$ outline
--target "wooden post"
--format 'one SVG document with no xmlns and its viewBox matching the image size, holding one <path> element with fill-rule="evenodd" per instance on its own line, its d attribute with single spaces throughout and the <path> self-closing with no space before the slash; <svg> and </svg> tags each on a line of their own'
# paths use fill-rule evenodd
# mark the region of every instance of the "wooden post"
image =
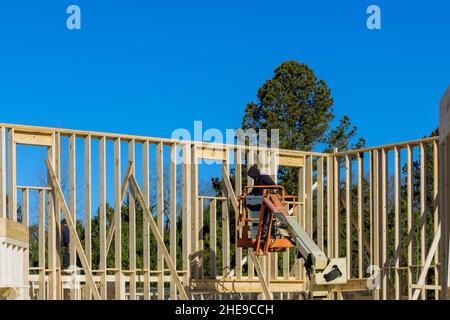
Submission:
<svg viewBox="0 0 450 320">
<path fill-rule="evenodd" d="M 121 209 L 122 205 L 121 192 L 121 139 L 117 137 L 114 141 L 114 205 L 115 247 L 115 266 L 114 270 L 115 276 L 115 300 L 124 300 L 125 297 L 124 294 L 125 289 L 122 285 L 122 251 L 121 244 L 122 246 L 121 237 Z"/>
<path fill-rule="evenodd" d="M 317 161 L 317 244 L 321 250 L 324 250 L 324 215 L 323 217 L 324 211 L 324 203 L 323 199 L 324 185 L 324 157 L 320 156 Z"/>
<path fill-rule="evenodd" d="M 423 142 L 420 145 L 420 226 L 421 224 L 420 231 L 420 264 L 422 269 L 424 268 L 426 257 L 426 227 L 427 219 L 426 196 L 426 189 L 425 191 L 426 185 L 426 160 L 425 147 Z M 426 290 L 422 288 L 421 293 L 421 299 L 424 300 L 426 299 Z"/>
<path fill-rule="evenodd" d="M 217 257 L 217 230 L 216 232 L 217 224 L 217 201 L 218 200 L 214 199 L 210 201 L 210 277 L 214 279 L 216 279 L 217 273 L 216 269 Z"/>
<path fill-rule="evenodd" d="M 345 159 L 346 171 L 346 249 L 347 267 L 347 271 L 350 278 L 352 277 L 352 230 L 351 226 L 352 210 L 352 160 L 350 155 L 346 155 Z"/>
<path fill-rule="evenodd" d="M 135 200 L 133 195 L 129 191 L 128 195 L 129 205 L 129 270 L 129 300 L 137 300 L 136 291 L 136 213 Z M 128 161 L 135 162 L 135 140 L 133 139 L 128 142 Z M 135 173 L 135 166 L 133 165 L 131 169 L 131 174 L 134 175 Z"/>
<path fill-rule="evenodd" d="M 412 275 L 413 253 L 413 243 L 414 233 L 412 224 L 413 222 L 413 213 L 412 204 L 413 200 L 412 185 L 413 171 L 412 173 L 413 152 L 413 148 L 410 144 L 407 147 L 407 232 L 409 236 L 408 239 L 408 255 L 407 253 L 408 267 L 407 271 L 408 279 L 408 299 L 412 299 Z"/>
<path fill-rule="evenodd" d="M 434 234 L 436 235 L 438 232 L 438 226 L 440 221 L 439 216 L 439 164 L 438 162 L 439 156 L 438 152 L 439 148 L 438 141 L 434 141 L 433 144 L 433 204 L 434 202 L 433 209 L 434 207 L 433 224 Z M 438 243 L 435 255 L 434 256 L 434 274 L 435 286 L 438 287 L 440 282 L 440 277 L 438 265 L 440 261 L 439 258 L 439 254 L 440 248 Z M 439 289 L 435 289 L 435 300 L 439 299 Z"/>
<path fill-rule="evenodd" d="M 374 150 L 373 155 L 373 199 L 374 203 L 373 208 L 373 240 L 374 260 L 374 264 L 380 268 L 380 273 L 382 276 L 383 272 L 382 265 L 380 255 L 380 211 L 380 202 L 381 198 L 380 185 L 381 176 L 380 178 L 380 150 Z M 380 300 L 380 286 L 375 288 L 374 296 L 375 300 Z"/>
<path fill-rule="evenodd" d="M 394 256 L 395 262 L 395 292 L 394 296 L 395 300 L 400 300 L 401 296 L 400 287 L 401 276 L 400 269 L 400 265 L 401 249 L 400 250 L 397 248 L 401 248 L 401 229 L 400 230 L 401 222 L 401 204 L 400 200 L 401 196 L 401 163 L 400 148 L 396 147 L 394 150 L 394 205 L 395 209 L 394 234 L 394 247 L 396 250 L 396 255 Z"/>
<path fill-rule="evenodd" d="M 250 259 L 251 251 L 254 249 L 250 248 L 247 251 L 248 271 L 248 277 L 251 281 L 254 277 L 254 268 L 253 259 Z M 253 150 L 249 150 L 247 154 L 247 171 L 255 162 L 254 156 L 254 152 Z M 252 186 L 253 184 L 253 179 L 252 179 L 248 177 L 247 180 L 247 185 Z"/>
<path fill-rule="evenodd" d="M 182 259 L 183 269 L 185 272 L 183 281 L 185 287 L 189 285 L 190 273 L 190 262 L 191 240 L 191 172 L 190 168 L 191 156 L 191 152 L 190 145 L 186 142 L 183 146 L 183 153 L 182 176 L 182 210 Z"/>
<path fill-rule="evenodd" d="M 58 263 L 57 252 L 57 236 L 56 231 L 60 221 L 56 221 L 55 206 L 55 195 L 54 191 L 50 191 L 47 195 L 47 201 L 48 229 L 47 233 L 48 237 L 48 286 L 49 300 L 55 300 L 58 298 L 57 289 L 57 276 L 58 272 L 57 267 Z M 56 134 L 52 134 L 52 146 L 47 148 L 47 160 L 51 162 L 54 167 L 56 165 L 55 148 L 54 138 Z M 51 182 L 50 175 L 48 174 L 48 183 L 50 186 Z M 75 294 L 75 288 L 71 290 L 71 296 Z"/>
<path fill-rule="evenodd" d="M 333 246 L 333 227 L 332 229 L 333 221 L 333 182 L 333 178 L 334 174 L 333 171 L 334 167 L 333 162 L 333 156 L 327 156 L 327 254 L 330 258 L 332 256 L 334 251 Z M 300 202 L 300 197 L 299 200 Z"/>
<path fill-rule="evenodd" d="M 144 300 L 150 300 L 151 296 L 150 287 L 150 233 L 149 224 L 145 215 L 143 217 L 143 251 L 144 285 L 143 283 L 144 291 Z M 149 142 L 145 141 L 142 146 L 142 170 L 143 192 L 145 204 L 150 208 L 150 196 L 149 167 Z"/>
<path fill-rule="evenodd" d="M 163 164 L 163 143 L 161 142 L 156 145 L 156 167 L 157 199 L 157 226 L 160 233 L 164 240 L 164 187 Z M 162 249 L 161 245 L 157 245 L 157 267 L 158 273 L 157 294 L 159 300 L 164 300 L 164 260 L 162 254 Z"/>
<path fill-rule="evenodd" d="M 239 147 L 235 149 L 235 154 L 234 158 L 235 162 L 235 192 L 239 195 L 242 191 L 242 151 Z M 241 264 L 242 258 L 242 248 L 237 247 L 237 241 L 238 235 L 240 236 L 242 232 L 242 227 L 236 222 L 235 234 L 236 258 L 236 278 L 239 279 L 242 277 L 242 268 Z M 235 215 L 237 222 L 238 215 Z"/>
<path fill-rule="evenodd" d="M 204 238 L 204 234 L 203 230 L 204 224 L 203 225 L 204 204 L 204 199 L 199 197 L 198 202 L 198 222 L 197 220 L 198 225 L 197 229 L 198 233 L 198 268 L 199 266 L 198 274 L 198 278 L 201 279 L 203 278 L 203 262 Z"/>
<path fill-rule="evenodd" d="M 92 267 L 92 244 L 91 240 L 92 236 L 91 222 L 92 216 L 92 188 L 91 184 L 92 180 L 91 173 L 91 137 L 90 135 L 84 138 L 84 212 L 85 240 L 85 247 L 86 257 L 88 261 L 89 266 Z M 91 299 L 91 293 L 89 287 L 86 291 L 87 298 Z"/>
<path fill-rule="evenodd" d="M 23 283 L 27 285 L 26 286 L 23 290 L 24 292 L 23 296 L 24 300 L 29 300 L 29 285 L 28 287 L 29 281 L 29 248 L 26 248 L 24 251 L 23 275 Z M 29 225 L 29 217 L 30 213 L 29 206 L 29 190 L 30 189 L 26 188 L 22 190 L 22 224 L 24 224 L 28 229 Z"/>
<path fill-rule="evenodd" d="M 46 297 L 46 283 L 45 279 L 46 271 L 46 264 L 45 235 L 45 220 L 46 222 L 45 213 L 45 190 L 39 190 L 38 197 L 38 223 L 39 245 L 39 284 L 38 299 L 43 301 Z"/>
<path fill-rule="evenodd" d="M 381 204 L 381 213 L 380 222 L 381 226 L 380 230 L 381 236 L 381 262 L 380 266 L 382 269 L 382 299 L 386 300 L 388 296 L 387 293 L 388 288 L 387 284 L 387 280 L 389 273 L 388 265 L 387 260 L 387 229 L 388 191 L 388 153 L 385 149 L 381 149 L 381 156 L 381 196 L 382 197 Z"/>
<path fill-rule="evenodd" d="M 199 276 L 199 272 L 198 241 L 199 243 L 198 234 L 198 216 L 199 212 L 198 203 L 198 159 L 197 148 L 194 143 L 191 147 L 191 167 L 190 165 L 191 173 L 191 211 L 191 235 L 192 237 L 191 242 L 192 248 L 191 267 L 192 277 L 197 280 Z"/>
<path fill-rule="evenodd" d="M 170 160 L 170 196 L 169 194 L 170 202 L 170 222 L 169 220 L 170 228 L 170 252 L 171 258 L 174 262 L 176 268 L 177 254 L 176 255 L 177 241 L 176 235 L 177 227 L 177 154 L 177 144 L 172 144 L 170 152 L 171 155 Z M 176 299 L 176 286 L 172 281 L 170 284 L 170 297 L 172 300 Z"/>
<path fill-rule="evenodd" d="M 364 274 L 363 265 L 363 258 L 364 254 L 363 249 L 364 225 L 363 220 L 364 222 L 364 213 L 363 209 L 364 203 L 364 188 L 363 184 L 364 178 L 364 153 L 358 153 L 358 196 L 358 236 L 357 234 L 358 242 L 358 277 L 362 279 Z"/>
<path fill-rule="evenodd" d="M 99 185 L 100 189 L 99 200 L 99 235 L 100 257 L 99 261 L 100 277 L 100 293 L 103 300 L 107 300 L 107 257 L 106 234 L 106 224 L 107 220 L 106 205 L 106 137 L 101 137 L 99 141 Z"/>
<path fill-rule="evenodd" d="M 305 214 L 306 218 L 305 225 L 305 230 L 307 231 L 308 235 L 313 236 L 313 199 L 312 195 L 313 175 L 313 169 L 312 156 L 308 156 L 306 159 L 306 166 L 305 171 L 306 169 L 305 188 L 305 207 L 306 211 Z"/>
<path fill-rule="evenodd" d="M 224 200 L 222 203 L 222 247 L 222 276 L 229 277 L 229 273 L 231 269 L 230 246 L 230 220 L 229 215 L 228 200 Z M 229 174 L 229 160 L 228 149 L 227 152 L 226 158 L 222 165 L 222 170 Z M 226 188 L 223 188 L 222 195 L 228 199 L 228 194 Z"/>
</svg>

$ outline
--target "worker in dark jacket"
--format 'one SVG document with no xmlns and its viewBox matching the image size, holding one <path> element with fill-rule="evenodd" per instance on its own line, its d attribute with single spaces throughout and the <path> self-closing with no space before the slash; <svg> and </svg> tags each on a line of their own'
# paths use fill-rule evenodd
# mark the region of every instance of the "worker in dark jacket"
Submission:
<svg viewBox="0 0 450 320">
<path fill-rule="evenodd" d="M 254 186 L 271 185 L 276 185 L 276 184 L 269 175 L 263 174 L 261 174 L 257 166 L 258 165 L 252 165 L 248 170 L 248 176 L 250 176 L 254 181 Z M 264 189 L 260 188 L 253 188 L 251 192 L 249 193 L 252 195 L 262 195 Z"/>
<path fill-rule="evenodd" d="M 67 223 L 66 219 L 61 220 L 61 234 L 63 249 L 63 269 L 67 269 L 70 265 L 70 256 L 69 252 L 70 238 L 70 232 Z"/>
<path fill-rule="evenodd" d="M 270 176 L 265 174 L 261 174 L 261 173 L 256 165 L 252 165 L 248 170 L 247 174 L 254 180 L 254 186 L 266 186 L 277 185 Z M 267 235 L 269 224 L 270 215 L 268 211 L 267 206 L 264 211 L 264 221 L 260 239 L 264 241 Z M 253 188 L 249 194 L 255 196 L 261 196 L 264 190 L 263 188 Z M 248 205 L 249 209 L 253 211 L 260 211 L 260 205 L 256 206 L 252 206 Z"/>
</svg>

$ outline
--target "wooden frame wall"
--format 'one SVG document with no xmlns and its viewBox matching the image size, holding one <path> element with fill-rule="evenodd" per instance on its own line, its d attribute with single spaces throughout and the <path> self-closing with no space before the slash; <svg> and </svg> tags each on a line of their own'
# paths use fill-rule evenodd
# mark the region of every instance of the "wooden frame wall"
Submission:
<svg viewBox="0 0 450 320">
<path fill-rule="evenodd" d="M 245 168 L 259 162 L 261 169 L 275 178 L 280 168 L 296 170 L 299 182 L 297 198 L 287 205 L 295 205 L 298 220 L 323 250 L 333 257 L 346 256 L 350 275 L 348 285 L 335 288 L 330 298 L 352 298 L 356 292 L 370 299 L 405 299 L 438 297 L 440 293 L 440 259 L 437 248 L 439 241 L 433 241 L 440 232 L 438 197 L 439 179 L 438 158 L 442 156 L 435 138 L 345 152 L 326 154 L 196 142 L 84 131 L 0 124 L 0 215 L 17 221 L 17 190 L 21 189 L 20 203 L 28 218 L 30 193 L 36 192 L 38 200 L 39 267 L 30 269 L 30 282 L 38 299 L 91 299 L 96 297 L 96 288 L 89 285 L 86 271 L 92 274 L 101 299 L 177 299 L 179 293 L 170 278 L 162 252 L 163 248 L 157 246 L 157 266 L 150 265 L 150 243 L 152 237 L 147 219 L 143 219 L 143 225 L 136 225 L 136 201 L 129 192 L 129 231 L 121 228 L 121 209 L 126 191 L 126 180 L 129 174 L 139 177 L 144 201 L 153 211 L 160 234 L 168 233 L 167 247 L 173 262 L 177 260 L 177 219 L 181 216 L 181 269 L 176 270 L 186 289 L 194 294 L 264 293 L 264 282 L 259 282 L 254 263 L 248 250 L 237 249 L 235 255 L 231 256 L 231 241 L 241 231 L 230 223 L 236 210 L 229 189 L 225 188 L 220 196 L 199 195 L 199 161 L 215 159 L 228 175 L 232 166 L 235 174 L 232 193 L 239 196 L 245 179 Z M 56 244 L 60 236 L 61 203 L 56 201 L 57 196 L 51 187 L 16 186 L 16 145 L 22 144 L 48 147 L 48 159 L 55 170 L 55 179 L 60 179 L 66 169 L 69 180 L 68 209 L 73 221 L 81 215 L 84 219 L 84 248 L 75 248 L 77 234 L 72 235 L 71 260 L 73 265 L 76 254 L 85 256 L 87 265 L 77 277 L 81 287 L 66 291 L 68 275 L 60 267 L 60 248 Z M 302 263 L 287 253 L 273 254 L 259 261 L 266 285 L 277 298 L 289 298 L 306 290 L 309 283 Z M 98 192 L 100 257 L 97 267 L 92 264 L 92 222 L 95 210 L 92 201 L 94 192 Z M 372 289 L 368 287 L 368 265 L 377 265 L 380 269 L 380 285 Z M 122 232 L 128 232 L 130 243 L 128 255 L 130 265 L 123 265 L 121 238 Z M 113 219 L 108 223 L 107 190 L 113 190 Z M 144 248 L 142 269 L 136 267 L 137 246 Z M 426 190 L 431 176 L 434 206 L 429 205 Z M 77 209 L 77 188 L 83 188 L 84 204 Z M 136 228 L 143 228 L 143 242 L 136 243 Z M 114 253 L 114 265 L 108 265 L 107 258 L 111 246 Z M 138 156 L 142 166 L 133 165 L 122 174 L 127 162 L 136 163 Z M 207 224 L 210 236 L 209 247 L 203 242 Z M 183 161 L 179 165 L 169 160 L 180 154 Z M 222 266 L 216 266 L 219 247 L 222 255 Z M 84 175 L 81 180 L 75 172 L 82 166 Z M 63 168 L 61 159 L 68 157 L 68 168 Z M 92 187 L 93 176 L 98 177 L 98 188 Z M 205 265 L 204 251 L 209 251 L 209 264 Z M 63 140 L 69 145 L 67 154 L 62 150 Z M 164 197 L 164 185 L 168 183 L 169 197 Z M 150 193 L 156 194 L 156 203 L 150 203 Z M 77 153 L 83 152 L 83 160 L 77 163 Z M 181 184 L 177 184 L 177 173 L 181 170 Z M 418 195 L 413 193 L 415 183 L 419 185 Z M 217 242 L 218 231 L 222 233 L 222 243 Z M 428 272 L 435 274 L 433 282 L 427 276 Z M 169 172 L 169 180 L 164 179 L 164 172 Z M 392 245 L 397 249 L 392 252 L 387 249 Z M 263 159 L 277 159 L 268 162 Z M 10 200 L 6 203 L 7 192 Z"/>
</svg>

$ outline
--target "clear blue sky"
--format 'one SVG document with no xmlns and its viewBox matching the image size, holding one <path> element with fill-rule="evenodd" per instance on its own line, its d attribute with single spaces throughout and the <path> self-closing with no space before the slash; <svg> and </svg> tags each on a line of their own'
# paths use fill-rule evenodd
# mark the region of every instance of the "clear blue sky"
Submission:
<svg viewBox="0 0 450 320">
<path fill-rule="evenodd" d="M 239 127 L 245 104 L 254 98 L 258 87 L 271 76 L 275 67 L 285 60 L 294 59 L 308 64 L 331 87 L 337 116 L 348 114 L 370 145 L 416 138 L 428 133 L 437 125 L 437 108 L 440 97 L 450 81 L 450 28 L 448 24 L 449 1 L 404 1 L 356 0 L 343 2 L 335 1 L 112 1 L 61 0 L 57 1 L 3 1 L 0 7 L 0 116 L 2 122 L 7 122 L 132 133 L 167 137 L 178 127 L 192 128 L 193 120 L 203 120 L 205 127 L 230 128 Z M 366 9 L 373 2 L 382 8 L 382 31 L 371 31 L 366 28 Z M 69 4 L 78 4 L 82 11 L 82 31 L 69 31 L 66 27 L 66 9 Z"/>
<path fill-rule="evenodd" d="M 245 105 L 252 100 L 261 84 L 272 76 L 274 68 L 284 61 L 294 59 L 308 64 L 331 88 L 337 117 L 348 114 L 369 146 L 419 138 L 434 129 L 438 123 L 438 103 L 450 80 L 450 28 L 448 24 L 450 1 L 383 1 L 379 0 L 321 1 L 241 1 L 89 1 L 85 0 L 59 1 L 2 1 L 0 8 L 0 121 L 5 122 L 169 137 L 174 129 L 181 127 L 191 129 L 195 120 L 203 120 L 205 129 L 212 127 L 222 129 L 239 127 Z M 374 32 L 366 28 L 366 7 L 372 3 L 380 6 L 382 11 L 382 29 Z M 66 7 L 71 4 L 79 5 L 82 12 L 82 31 L 69 31 L 66 27 Z"/>
</svg>

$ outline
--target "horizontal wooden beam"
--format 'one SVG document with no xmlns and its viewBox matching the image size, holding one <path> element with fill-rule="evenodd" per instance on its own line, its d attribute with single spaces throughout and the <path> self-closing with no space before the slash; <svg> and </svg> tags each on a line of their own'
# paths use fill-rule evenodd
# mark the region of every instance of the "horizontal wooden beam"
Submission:
<svg viewBox="0 0 450 320">
<path fill-rule="evenodd" d="M 17 129 L 14 133 L 14 137 L 13 138 L 15 143 L 17 144 L 26 145 L 43 146 L 47 146 L 49 147 L 53 145 L 53 141 L 52 134 L 50 133 L 28 132 L 22 131 L 17 131 Z"/>
<path fill-rule="evenodd" d="M 238 280 L 233 278 L 215 279 L 192 279 L 191 284 L 192 292 L 195 293 L 263 293 L 263 287 L 258 278 L 250 280 L 245 277 Z M 284 280 L 271 280 L 270 285 L 270 292 L 304 292 L 305 288 L 305 283 L 301 280 L 292 280 L 288 281 Z"/>
</svg>

